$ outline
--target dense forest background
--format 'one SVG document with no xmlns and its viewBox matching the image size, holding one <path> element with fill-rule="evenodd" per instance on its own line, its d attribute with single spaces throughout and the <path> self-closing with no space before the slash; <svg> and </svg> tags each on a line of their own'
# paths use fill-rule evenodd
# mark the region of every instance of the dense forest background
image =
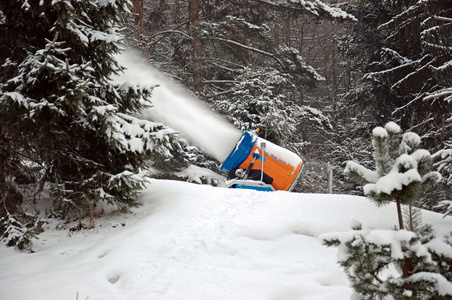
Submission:
<svg viewBox="0 0 452 300">
<path fill-rule="evenodd" d="M 327 189 L 327 162 L 332 163 L 334 170 L 334 193 L 359 193 L 355 186 L 341 174 L 346 160 L 357 160 L 367 164 L 372 163 L 370 137 L 373 127 L 393 121 L 401 125 L 404 131 L 414 131 L 422 137 L 423 147 L 436 154 L 436 167 L 444 171 L 445 178 L 441 187 L 427 197 L 431 200 L 448 197 L 448 157 L 451 140 L 450 103 L 452 92 L 452 1 L 380 1 L 368 0 L 324 3 L 312 2 L 251 0 L 243 1 L 175 1 L 164 0 L 156 1 L 134 0 L 134 15 L 124 20 L 128 27 L 127 41 L 136 48 L 157 68 L 183 83 L 198 96 L 242 130 L 261 128 L 264 137 L 301 154 L 305 162 L 304 174 L 296 190 L 307 192 L 321 192 Z"/>
</svg>

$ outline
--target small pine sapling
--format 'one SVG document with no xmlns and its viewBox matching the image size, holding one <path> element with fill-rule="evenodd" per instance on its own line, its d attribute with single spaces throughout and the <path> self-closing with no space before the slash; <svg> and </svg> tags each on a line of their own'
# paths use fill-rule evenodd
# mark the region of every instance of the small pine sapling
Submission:
<svg viewBox="0 0 452 300">
<path fill-rule="evenodd" d="M 365 195 L 378 205 L 383 205 L 395 200 L 400 230 L 363 229 L 361 223 L 352 225 L 353 231 L 323 234 L 320 239 L 325 246 L 339 247 L 338 262 L 344 269 L 353 289 L 366 299 L 450 299 L 452 295 L 452 248 L 450 235 L 443 240 L 435 237 L 431 225 L 421 225 L 420 210 L 411 208 L 411 204 L 420 199 L 423 192 L 441 179 L 439 173 L 430 171 L 432 161 L 429 151 L 419 149 L 420 137 L 413 133 L 405 133 L 402 137 L 400 127 L 391 121 L 384 128 L 378 127 L 373 130 L 372 144 L 374 151 L 375 170 L 370 170 L 354 162 L 348 162 L 345 173 L 363 186 Z M 402 218 L 401 204 L 405 204 L 410 208 L 404 210 L 409 222 L 405 227 Z"/>
<path fill-rule="evenodd" d="M 354 162 L 348 162 L 346 167 L 344 173 L 352 178 L 357 180 L 363 186 L 364 194 L 372 200 L 378 205 L 382 205 L 388 203 L 393 199 L 396 203 L 398 220 L 400 229 L 405 229 L 401 204 L 411 205 L 422 197 L 423 192 L 441 180 L 441 175 L 437 172 L 429 172 L 432 165 L 432 159 L 430 154 L 427 150 L 419 149 L 421 141 L 420 137 L 416 133 L 408 132 L 402 136 L 400 127 L 395 122 L 389 122 L 384 127 L 377 127 L 373 130 L 372 145 L 374 150 L 373 154 L 376 170 L 372 171 Z M 403 271 L 404 277 L 408 277 L 411 270 L 411 262 L 407 260 L 403 264 Z M 408 223 L 413 224 L 412 218 Z M 414 215 L 408 214 L 409 218 Z"/>
<path fill-rule="evenodd" d="M 429 171 L 432 165 L 432 159 L 430 154 L 427 150 L 419 149 L 421 139 L 416 133 L 408 132 L 402 136 L 400 127 L 393 122 L 389 122 L 385 127 L 377 127 L 373 130 L 372 145 L 374 150 L 373 155 L 375 163 L 375 171 L 370 170 L 352 161 L 348 162 L 344 172 L 348 176 L 353 179 L 363 186 L 364 194 L 378 206 L 383 205 L 395 200 L 397 207 L 397 211 L 400 229 L 405 229 L 404 225 L 401 204 L 405 204 L 410 205 L 419 200 L 424 192 L 435 184 L 440 181 L 441 175 L 437 172 Z"/>
</svg>

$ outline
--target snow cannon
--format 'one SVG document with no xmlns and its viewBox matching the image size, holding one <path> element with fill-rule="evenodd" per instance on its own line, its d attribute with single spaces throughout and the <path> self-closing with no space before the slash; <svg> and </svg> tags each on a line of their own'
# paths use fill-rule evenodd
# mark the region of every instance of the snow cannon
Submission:
<svg viewBox="0 0 452 300">
<path fill-rule="evenodd" d="M 274 191 L 278 190 L 291 191 L 294 187 L 301 172 L 303 164 L 302 159 L 296 154 L 286 149 L 257 136 L 257 132 L 245 131 L 225 161 L 220 165 L 220 169 L 228 174 L 227 180 L 222 183 L 217 183 L 217 185 L 232 188 L 252 189 L 263 191 Z"/>
</svg>

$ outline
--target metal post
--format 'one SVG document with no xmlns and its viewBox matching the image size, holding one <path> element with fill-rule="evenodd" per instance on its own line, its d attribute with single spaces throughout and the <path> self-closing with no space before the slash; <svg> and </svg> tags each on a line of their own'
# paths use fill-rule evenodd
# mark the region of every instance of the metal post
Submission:
<svg viewBox="0 0 452 300">
<path fill-rule="evenodd" d="M 333 170 L 331 165 L 328 161 L 328 193 L 331 194 L 332 194 L 333 175 Z"/>
<path fill-rule="evenodd" d="M 263 173 L 264 163 L 265 157 L 264 157 L 266 145 L 266 143 L 264 142 L 261 143 L 262 156 L 261 171 L 261 180 L 259 181 L 263 182 L 263 177 L 264 171 Z"/>
</svg>

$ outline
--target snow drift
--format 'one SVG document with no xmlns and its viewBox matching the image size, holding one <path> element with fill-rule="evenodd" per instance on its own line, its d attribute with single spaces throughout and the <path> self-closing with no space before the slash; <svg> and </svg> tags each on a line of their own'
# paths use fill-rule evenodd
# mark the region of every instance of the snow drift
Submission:
<svg viewBox="0 0 452 300">
<path fill-rule="evenodd" d="M 348 299 L 352 293 L 345 275 L 337 263 L 337 249 L 322 246 L 318 238 L 323 233 L 350 230 L 350 224 L 360 220 L 364 228 L 388 229 L 397 223 L 394 204 L 377 208 L 364 198 L 355 196 L 277 192 L 268 193 L 249 190 L 224 189 L 173 181 L 153 180 L 141 196 L 142 207 L 132 209 L 131 214 L 111 214 L 96 220 L 96 229 L 72 233 L 68 228 L 57 231 L 55 220 L 49 220 L 45 231 L 35 243 L 35 254 L 20 253 L 11 248 L 0 247 L 0 294 L 2 300 L 27 300 L 44 299 L 48 300 L 101 299 L 109 300 L 188 299 L 204 300 L 217 299 L 251 300 L 272 299 L 301 299 L 305 300 Z M 432 223 L 440 236 L 450 228 L 450 218 L 431 212 L 423 211 L 424 222 Z"/>
</svg>

